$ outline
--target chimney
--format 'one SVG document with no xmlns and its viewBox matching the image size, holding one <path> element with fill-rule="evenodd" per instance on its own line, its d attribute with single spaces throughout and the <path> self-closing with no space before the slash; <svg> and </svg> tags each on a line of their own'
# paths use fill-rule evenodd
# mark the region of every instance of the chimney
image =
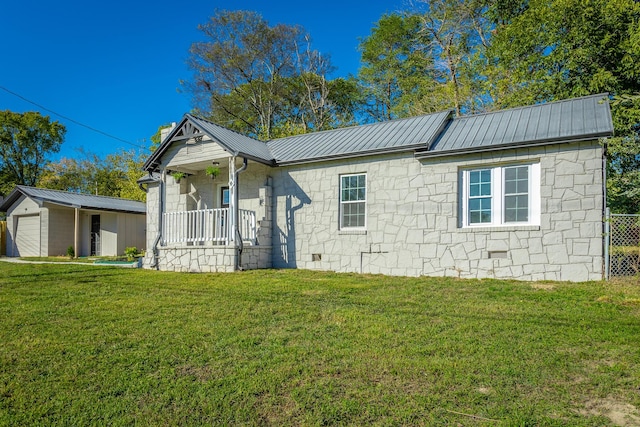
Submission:
<svg viewBox="0 0 640 427">
<path fill-rule="evenodd" d="M 161 129 L 161 143 L 164 142 L 164 141 L 166 138 L 176 126 L 177 125 L 176 122 L 172 122 L 170 126 L 170 127 L 165 128 Z"/>
</svg>

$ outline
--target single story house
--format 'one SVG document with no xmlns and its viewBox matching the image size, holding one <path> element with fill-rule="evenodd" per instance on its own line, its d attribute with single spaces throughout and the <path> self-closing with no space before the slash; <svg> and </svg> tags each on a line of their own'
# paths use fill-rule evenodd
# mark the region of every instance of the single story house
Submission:
<svg viewBox="0 0 640 427">
<path fill-rule="evenodd" d="M 76 256 L 114 256 L 123 254 L 126 247 L 145 248 L 146 238 L 146 205 L 142 202 L 117 198 L 74 193 L 19 185 L 7 196 L 0 206 L 0 211 L 7 213 L 7 257 L 52 256 L 66 255 L 69 246 L 73 246 Z"/>
<path fill-rule="evenodd" d="M 603 211 L 605 207 L 605 163 L 602 139 L 613 135 L 613 125 L 606 93 L 567 100 L 456 118 L 450 111 L 366 125 L 324 131 L 261 142 L 189 114 L 173 127 L 143 166 L 149 174 L 138 182 L 147 190 L 147 252 L 143 266 L 163 270 L 203 272 L 261 268 L 297 268 L 413 276 L 452 276 L 466 278 L 515 278 L 525 280 L 598 280 L 603 278 Z"/>
</svg>

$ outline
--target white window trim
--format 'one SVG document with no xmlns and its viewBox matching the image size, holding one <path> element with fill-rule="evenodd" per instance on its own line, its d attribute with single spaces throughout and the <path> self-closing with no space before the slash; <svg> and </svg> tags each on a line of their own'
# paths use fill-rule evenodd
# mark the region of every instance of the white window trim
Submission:
<svg viewBox="0 0 640 427">
<path fill-rule="evenodd" d="M 501 227 L 534 226 L 540 226 L 540 162 L 533 163 L 512 163 L 497 165 L 479 165 L 463 169 L 461 174 L 462 182 L 462 188 L 460 200 L 461 207 L 462 225 L 463 228 Z M 529 212 L 528 216 L 529 220 L 525 222 L 504 222 L 504 169 L 517 166 L 529 166 L 529 180 L 528 184 L 529 198 Z M 487 169 L 491 170 L 492 220 L 490 223 L 477 223 L 473 224 L 469 223 L 468 213 L 469 193 L 470 171 Z"/>
<path fill-rule="evenodd" d="M 339 219 L 338 217 L 340 231 L 358 231 L 367 230 L 368 218 L 367 220 L 368 214 L 367 216 L 368 208 L 367 204 L 368 194 L 368 182 L 366 173 L 350 173 L 339 175 L 339 192 L 338 196 L 339 204 Z M 344 202 L 342 199 L 342 180 L 344 177 L 357 176 L 361 176 L 364 175 L 365 179 L 365 196 L 363 201 L 357 201 L 358 204 L 364 202 L 365 209 L 364 220 L 364 226 L 354 227 L 349 227 L 343 226 L 343 208 L 344 204 L 355 203 L 355 202 Z"/>
</svg>

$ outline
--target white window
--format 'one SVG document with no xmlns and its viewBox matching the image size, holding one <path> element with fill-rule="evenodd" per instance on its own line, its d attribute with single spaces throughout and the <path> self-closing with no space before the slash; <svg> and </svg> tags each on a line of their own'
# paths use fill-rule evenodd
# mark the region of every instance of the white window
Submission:
<svg viewBox="0 0 640 427">
<path fill-rule="evenodd" d="M 366 174 L 350 174 L 340 176 L 340 229 L 359 228 L 366 228 Z"/>
<path fill-rule="evenodd" d="M 495 166 L 462 170 L 463 192 L 461 200 L 462 208 L 462 226 L 466 226 L 540 225 L 540 170 L 539 163 Z"/>
</svg>

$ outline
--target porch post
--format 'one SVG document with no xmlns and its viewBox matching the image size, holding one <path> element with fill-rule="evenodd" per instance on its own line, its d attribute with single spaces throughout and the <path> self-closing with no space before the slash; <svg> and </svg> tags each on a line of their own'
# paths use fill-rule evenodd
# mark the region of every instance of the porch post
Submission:
<svg viewBox="0 0 640 427">
<path fill-rule="evenodd" d="M 229 218 L 228 220 L 229 226 L 227 233 L 228 238 L 227 245 L 230 242 L 235 242 L 235 235 L 234 231 L 236 228 L 236 223 L 237 219 L 235 218 L 236 206 L 236 199 L 235 195 L 237 190 L 236 185 L 235 160 L 235 156 L 229 158 L 229 210 L 228 214 Z"/>
<path fill-rule="evenodd" d="M 79 252 L 79 208 L 75 208 L 74 223 L 74 258 L 78 258 Z"/>
</svg>

